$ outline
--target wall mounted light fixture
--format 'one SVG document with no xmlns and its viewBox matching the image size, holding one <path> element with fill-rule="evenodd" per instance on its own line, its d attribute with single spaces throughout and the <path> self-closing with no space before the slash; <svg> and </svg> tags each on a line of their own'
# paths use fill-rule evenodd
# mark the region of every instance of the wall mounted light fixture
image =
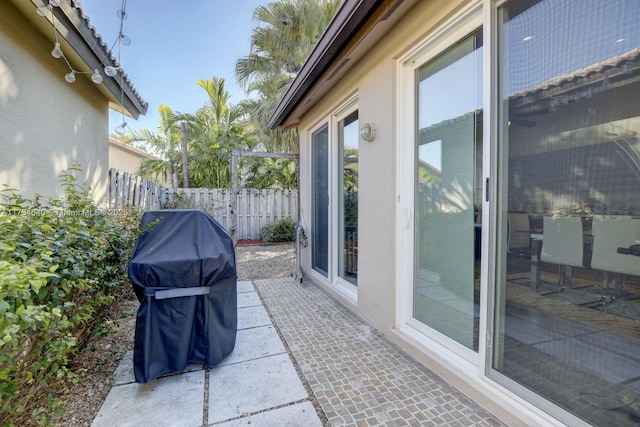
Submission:
<svg viewBox="0 0 640 427">
<path fill-rule="evenodd" d="M 361 136 L 363 140 L 370 142 L 374 141 L 375 137 L 376 131 L 375 127 L 373 123 L 368 122 L 363 124 L 363 125 L 360 129 L 360 136 Z"/>
</svg>

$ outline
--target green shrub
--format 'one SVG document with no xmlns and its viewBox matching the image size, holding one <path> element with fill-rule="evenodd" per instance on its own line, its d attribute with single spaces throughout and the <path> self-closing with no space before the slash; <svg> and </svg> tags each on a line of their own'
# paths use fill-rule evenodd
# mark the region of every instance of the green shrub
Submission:
<svg viewBox="0 0 640 427">
<path fill-rule="evenodd" d="M 15 190 L 7 188 L 0 192 L 0 291 L 0 425 L 16 425 L 47 424 L 46 414 L 57 404 L 56 399 L 50 395 L 51 388 L 76 379 L 68 367 L 69 359 L 100 322 L 105 309 L 129 287 L 123 286 L 128 259 L 139 230 L 140 214 L 132 209 L 123 209 L 116 212 L 101 211 L 93 204 L 86 186 L 77 184 L 73 173 L 79 170 L 73 168 L 61 175 L 61 182 L 66 194 L 65 199 L 43 202 L 38 196 L 30 200 L 21 197 Z"/>
<path fill-rule="evenodd" d="M 293 240 L 293 236 L 295 227 L 295 223 L 293 220 L 286 218 L 264 226 L 260 231 L 260 239 L 265 243 L 289 242 Z"/>
</svg>

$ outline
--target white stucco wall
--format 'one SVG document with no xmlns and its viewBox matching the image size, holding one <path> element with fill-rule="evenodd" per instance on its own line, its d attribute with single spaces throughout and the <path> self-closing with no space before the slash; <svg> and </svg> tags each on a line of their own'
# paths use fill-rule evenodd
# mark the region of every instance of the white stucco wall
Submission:
<svg viewBox="0 0 640 427">
<path fill-rule="evenodd" d="M 95 200 L 100 204 L 107 194 L 108 155 L 108 103 L 89 79 L 90 75 L 78 75 L 75 84 L 68 84 L 63 78 L 69 71 L 63 59 L 54 59 L 50 53 L 54 45 L 40 35 L 31 25 L 6 2 L 0 2 L 0 184 L 6 184 L 17 189 L 26 197 L 36 193 L 49 197 L 61 197 L 62 193 L 57 177 L 61 172 L 76 163 L 82 167 L 85 174 L 83 178 L 90 185 Z M 34 12 L 34 19 L 40 18 Z"/>
</svg>

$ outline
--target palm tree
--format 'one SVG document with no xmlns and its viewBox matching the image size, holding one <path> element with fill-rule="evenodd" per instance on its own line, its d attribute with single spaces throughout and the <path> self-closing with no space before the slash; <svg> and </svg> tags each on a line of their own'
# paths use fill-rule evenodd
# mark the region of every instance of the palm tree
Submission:
<svg viewBox="0 0 640 427">
<path fill-rule="evenodd" d="M 220 188 L 230 187 L 231 183 L 230 164 L 232 151 L 236 149 L 250 149 L 253 144 L 251 134 L 239 124 L 243 121 L 243 111 L 240 107 L 229 104 L 230 95 L 225 89 L 225 79 L 214 77 L 210 80 L 199 80 L 197 84 L 206 91 L 210 100 L 194 114 L 181 114 L 176 117 L 185 124 L 189 143 L 190 162 L 190 176 L 193 182 L 193 186 L 199 187 Z"/>
<path fill-rule="evenodd" d="M 270 130 L 267 126 L 268 119 L 291 82 L 300 70 L 321 35 L 341 4 L 341 0 L 280 0 L 257 8 L 254 13 L 254 19 L 257 24 L 251 36 L 250 53 L 236 62 L 236 75 L 239 82 L 244 86 L 247 93 L 256 92 L 258 99 L 246 101 L 243 105 L 249 113 L 257 134 L 265 148 L 270 151 L 297 152 L 297 136 L 295 131 Z"/>
<path fill-rule="evenodd" d="M 295 189 L 297 185 L 297 173 L 296 166 L 293 160 L 289 159 L 274 159 L 266 158 L 260 162 L 254 161 L 249 163 L 249 170 L 248 175 L 245 181 L 245 186 L 251 188 L 287 189 L 288 190 Z"/>
<path fill-rule="evenodd" d="M 176 127 L 175 114 L 168 105 L 160 105 L 158 109 L 160 119 L 157 133 L 146 129 L 137 130 L 133 130 L 132 133 L 134 140 L 143 142 L 155 152 L 160 158 L 159 160 L 149 159 L 144 160 L 140 166 L 139 174 L 143 177 L 150 179 L 158 179 L 160 176 L 165 182 L 169 181 L 172 187 L 176 188 L 179 184 L 175 178 L 174 172 L 181 167 L 182 161 L 180 149 L 180 133 L 178 128 Z"/>
</svg>

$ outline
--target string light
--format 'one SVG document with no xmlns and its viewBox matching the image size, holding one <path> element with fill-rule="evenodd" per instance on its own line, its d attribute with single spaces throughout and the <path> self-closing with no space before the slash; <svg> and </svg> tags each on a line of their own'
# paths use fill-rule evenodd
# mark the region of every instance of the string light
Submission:
<svg viewBox="0 0 640 427">
<path fill-rule="evenodd" d="M 123 118 L 123 121 L 121 125 L 115 128 L 115 133 L 122 136 L 123 135 L 125 134 L 127 125 L 126 120 L 125 122 Z"/>
<path fill-rule="evenodd" d="M 60 6 L 61 0 L 48 0 L 47 4 L 36 9 L 37 14 L 43 17 L 51 16 L 51 21 L 54 32 L 54 47 L 50 54 L 57 59 L 62 58 L 68 66 L 70 71 L 63 78 L 70 84 L 75 83 L 77 74 L 91 74 L 91 80 L 96 84 L 101 84 L 104 79 L 100 68 L 96 68 L 92 71 L 79 71 L 73 68 L 64 53 L 59 42 L 55 19 L 54 8 Z M 127 0 L 122 0 L 122 7 L 116 12 L 117 16 L 120 20 L 120 26 L 118 34 L 113 46 L 107 53 L 110 58 L 114 49 L 117 46 L 117 64 L 120 64 L 120 46 L 129 46 L 132 39 L 123 33 L 124 24 L 124 20 L 127 19 L 126 6 Z M 115 78 L 122 69 L 120 66 L 115 66 L 108 64 L 102 67 L 105 76 Z M 126 130 L 127 124 L 124 118 L 124 110 L 122 110 L 122 124 L 114 129 L 118 135 L 124 135 Z M 120 102 L 122 106 L 124 102 L 124 77 L 120 72 Z M 76 6 L 82 6 L 81 0 L 72 0 Z"/>
<path fill-rule="evenodd" d="M 114 77 L 117 73 L 120 68 L 119 67 L 117 68 L 109 65 L 105 67 L 104 68 L 105 75 L 106 75 L 109 77 Z"/>
<path fill-rule="evenodd" d="M 129 46 L 131 43 L 131 39 L 127 36 L 123 34 L 119 34 L 120 43 L 125 46 Z"/>
<path fill-rule="evenodd" d="M 55 41 L 54 48 L 51 52 L 51 54 L 54 58 L 58 59 L 62 57 L 63 55 L 63 53 L 60 47 L 60 43 Z"/>
<path fill-rule="evenodd" d="M 131 43 L 131 39 L 127 36 L 123 34 L 124 24 L 124 20 L 127 19 L 126 6 L 127 0 L 122 0 L 122 7 L 117 12 L 117 16 L 120 20 L 120 26 L 118 34 L 118 37 L 114 43 L 114 48 L 116 45 L 118 49 L 117 56 L 118 64 L 121 64 L 121 45 L 129 46 Z M 126 131 L 127 125 L 124 114 L 124 107 L 121 111 L 122 115 L 122 124 L 114 129 L 115 133 L 119 135 L 124 135 Z M 110 75 L 112 72 L 114 77 L 118 71 L 122 70 L 118 67 L 116 68 L 109 66 L 105 67 L 105 74 Z M 123 77 L 120 73 L 121 84 L 120 85 L 120 101 L 121 107 L 124 103 L 124 98 Z"/>
<path fill-rule="evenodd" d="M 69 83 L 75 83 L 77 74 L 91 74 L 91 80 L 96 84 L 101 84 L 103 81 L 103 77 L 98 67 L 92 71 L 82 72 L 73 68 L 61 48 L 61 45 L 58 39 L 58 32 L 56 27 L 55 16 L 53 9 L 60 6 L 60 0 L 48 0 L 47 4 L 36 9 L 38 15 L 45 17 L 50 14 L 55 37 L 54 47 L 50 54 L 57 59 L 63 58 L 69 68 L 70 72 L 65 75 L 65 80 Z M 126 0 L 124 0 L 121 9 L 118 10 L 117 15 L 121 21 L 118 36 L 113 46 L 118 46 L 118 57 L 119 55 L 119 46 L 123 45 L 127 46 L 131 44 L 131 39 L 123 33 L 123 21 L 127 18 L 126 7 Z M 105 75 L 109 77 L 115 77 L 121 68 L 110 65 L 106 65 L 103 69 Z M 81 4 L 79 0 L 73 0 L 77 5 Z M 113 48 L 107 52 L 111 55 Z"/>
<path fill-rule="evenodd" d="M 94 83 L 97 84 L 101 84 L 103 80 L 103 78 L 99 71 L 99 69 L 95 69 L 93 74 L 91 78 Z"/>
<path fill-rule="evenodd" d="M 76 73 L 73 69 L 71 72 L 65 75 L 65 80 L 69 83 L 73 83 L 76 81 L 76 77 L 75 76 Z"/>
</svg>

